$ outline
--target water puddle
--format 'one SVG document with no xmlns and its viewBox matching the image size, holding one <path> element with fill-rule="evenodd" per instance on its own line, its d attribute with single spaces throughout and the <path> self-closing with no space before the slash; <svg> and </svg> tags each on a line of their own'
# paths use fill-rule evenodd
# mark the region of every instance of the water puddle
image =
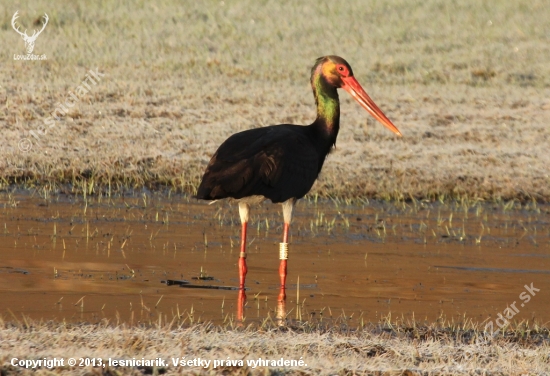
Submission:
<svg viewBox="0 0 550 376">
<path fill-rule="evenodd" d="M 291 230 L 286 307 L 279 306 L 278 245 L 282 236 L 282 214 L 280 205 L 265 204 L 254 209 L 249 228 L 247 300 L 242 313 L 248 321 L 274 320 L 279 316 L 302 320 L 339 318 L 355 323 L 377 321 L 386 316 L 432 321 L 441 316 L 461 321 L 466 317 L 476 322 L 491 320 L 515 302 L 518 310 L 513 319 L 549 321 L 550 279 L 550 207 L 543 205 L 496 204 L 455 202 L 447 204 L 418 202 L 390 204 L 374 202 L 351 205 L 335 201 L 314 202 L 301 200 Z M 24 315 L 35 319 L 97 322 L 105 318 L 112 322 L 147 323 L 173 321 L 227 323 L 236 319 L 238 310 L 238 269 L 240 225 L 237 207 L 225 203 L 207 204 L 185 197 L 148 195 L 119 198 L 58 196 L 48 199 L 27 194 L 1 193 L 0 198 L 0 314 L 6 319 L 22 320 Z"/>
</svg>

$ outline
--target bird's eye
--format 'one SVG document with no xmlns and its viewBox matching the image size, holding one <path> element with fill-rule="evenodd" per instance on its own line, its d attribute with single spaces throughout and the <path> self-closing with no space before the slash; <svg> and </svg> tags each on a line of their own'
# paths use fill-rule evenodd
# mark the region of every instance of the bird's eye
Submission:
<svg viewBox="0 0 550 376">
<path fill-rule="evenodd" d="M 337 65 L 337 70 L 340 75 L 345 77 L 348 76 L 349 73 L 347 67 L 344 67 L 346 66 L 339 64 L 341 65 Z"/>
</svg>

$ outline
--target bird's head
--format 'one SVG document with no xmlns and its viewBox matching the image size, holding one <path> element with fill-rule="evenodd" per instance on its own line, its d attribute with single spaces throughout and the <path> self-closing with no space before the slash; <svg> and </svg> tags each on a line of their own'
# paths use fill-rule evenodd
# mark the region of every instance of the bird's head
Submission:
<svg viewBox="0 0 550 376">
<path fill-rule="evenodd" d="M 377 120 L 397 135 L 401 136 L 400 132 L 395 126 L 385 115 L 368 95 L 355 78 L 351 67 L 344 59 L 338 56 L 331 55 L 319 58 L 312 69 L 312 81 L 315 75 L 321 75 L 328 84 L 336 88 L 341 88 L 345 90 L 364 108 Z"/>
</svg>

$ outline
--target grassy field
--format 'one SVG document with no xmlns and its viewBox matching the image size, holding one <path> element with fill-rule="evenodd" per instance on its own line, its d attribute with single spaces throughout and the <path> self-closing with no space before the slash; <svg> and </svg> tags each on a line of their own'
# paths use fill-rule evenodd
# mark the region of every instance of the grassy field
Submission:
<svg viewBox="0 0 550 376">
<path fill-rule="evenodd" d="M 542 375 L 549 370 L 547 329 L 533 329 L 528 331 L 522 326 L 493 338 L 485 337 L 470 325 L 445 323 L 443 328 L 437 324 L 415 326 L 386 322 L 352 331 L 341 323 L 329 329 L 313 325 L 292 325 L 280 328 L 273 324 L 247 327 L 222 328 L 205 325 L 181 327 L 173 323 L 161 323 L 144 327 L 130 327 L 105 323 L 94 325 L 79 325 L 21 321 L 14 323 L 0 322 L 0 369 L 2 373 L 34 374 L 33 370 L 11 365 L 13 358 L 29 360 L 64 358 L 65 364 L 52 369 L 38 368 L 40 374 L 101 374 L 108 375 L 131 374 L 162 374 L 289 375 L 321 374 L 326 375 L 473 375 Z M 160 358 L 166 361 L 165 366 L 113 366 L 113 360 L 152 359 Z M 100 359 L 107 365 L 103 368 L 69 366 L 65 363 L 71 358 Z M 262 360 L 277 361 L 281 359 L 303 361 L 299 366 L 282 366 L 248 362 Z M 180 366 L 182 360 L 190 361 L 200 359 L 210 364 Z M 234 363 L 213 365 L 215 360 Z M 243 362 L 243 366 L 233 365 L 239 361 Z"/>
<path fill-rule="evenodd" d="M 546 21 L 550 6 L 544 1 L 447 2 L 430 0 L 422 3 L 395 1 L 299 4 L 291 2 L 224 1 L 189 3 L 162 0 L 154 2 L 101 2 L 85 4 L 62 1 L 19 1 L 11 6 L 1 5 L 0 118 L 3 146 L 0 151 L 0 183 L 74 192 L 161 185 L 193 194 L 209 158 L 224 139 L 240 130 L 286 122 L 309 124 L 316 114 L 309 84 L 309 70 L 318 56 L 337 53 L 349 61 L 358 79 L 405 136 L 400 140 L 376 122 L 344 93 L 340 138 L 312 192 L 325 196 L 394 198 L 476 197 L 488 199 L 535 199 L 546 202 L 550 197 L 549 153 L 550 87 L 550 24 Z M 25 44 L 9 23 L 17 9 L 21 29 L 40 29 L 44 12 L 50 16 L 48 25 L 36 41 L 34 54 L 47 56 L 47 61 L 14 61 L 14 55 L 25 54 Z M 103 75 L 75 100 L 71 97 L 91 69 Z M 76 103 L 67 112 L 54 110 L 67 100 Z"/>
</svg>

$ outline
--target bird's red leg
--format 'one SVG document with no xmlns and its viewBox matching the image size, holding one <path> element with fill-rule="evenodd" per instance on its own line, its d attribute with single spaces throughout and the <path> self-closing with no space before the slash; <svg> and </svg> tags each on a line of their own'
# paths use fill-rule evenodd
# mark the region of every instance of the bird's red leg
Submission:
<svg viewBox="0 0 550 376">
<path fill-rule="evenodd" d="M 288 245 L 290 223 L 292 219 L 292 214 L 295 202 L 295 199 L 290 199 L 283 203 L 284 228 L 283 229 L 283 241 L 280 245 L 280 265 L 279 269 L 280 283 L 280 292 L 278 298 L 279 302 L 286 300 L 286 288 L 287 268 L 287 264 L 289 244 Z"/>
<path fill-rule="evenodd" d="M 240 289 L 244 290 L 246 274 L 247 274 L 246 255 L 246 244 L 247 226 L 247 222 L 243 222 L 241 232 L 241 249 L 240 253 L 238 267 L 239 265 L 239 274 L 240 286 L 239 284 Z"/>
<path fill-rule="evenodd" d="M 279 269 L 280 283 L 280 291 L 278 299 L 279 302 L 286 300 L 286 286 L 287 270 L 288 248 L 288 237 L 289 227 L 290 227 L 289 223 L 284 223 L 283 237 L 283 241 L 280 245 L 280 265 Z"/>
<path fill-rule="evenodd" d="M 244 202 L 239 202 L 239 212 L 241 220 L 242 225 L 241 234 L 241 247 L 238 265 L 239 267 L 239 277 L 240 283 L 239 285 L 240 289 L 244 291 L 245 285 L 245 280 L 247 272 L 246 257 L 246 243 L 247 229 L 247 225 L 249 218 L 249 212 L 250 208 L 248 204 Z"/>
<path fill-rule="evenodd" d="M 281 288 L 285 288 L 286 284 L 287 270 L 288 248 L 288 234 L 290 225 L 288 223 L 284 223 L 283 237 L 283 241 L 280 245 L 280 265 L 279 272 L 281 284 Z"/>
</svg>

